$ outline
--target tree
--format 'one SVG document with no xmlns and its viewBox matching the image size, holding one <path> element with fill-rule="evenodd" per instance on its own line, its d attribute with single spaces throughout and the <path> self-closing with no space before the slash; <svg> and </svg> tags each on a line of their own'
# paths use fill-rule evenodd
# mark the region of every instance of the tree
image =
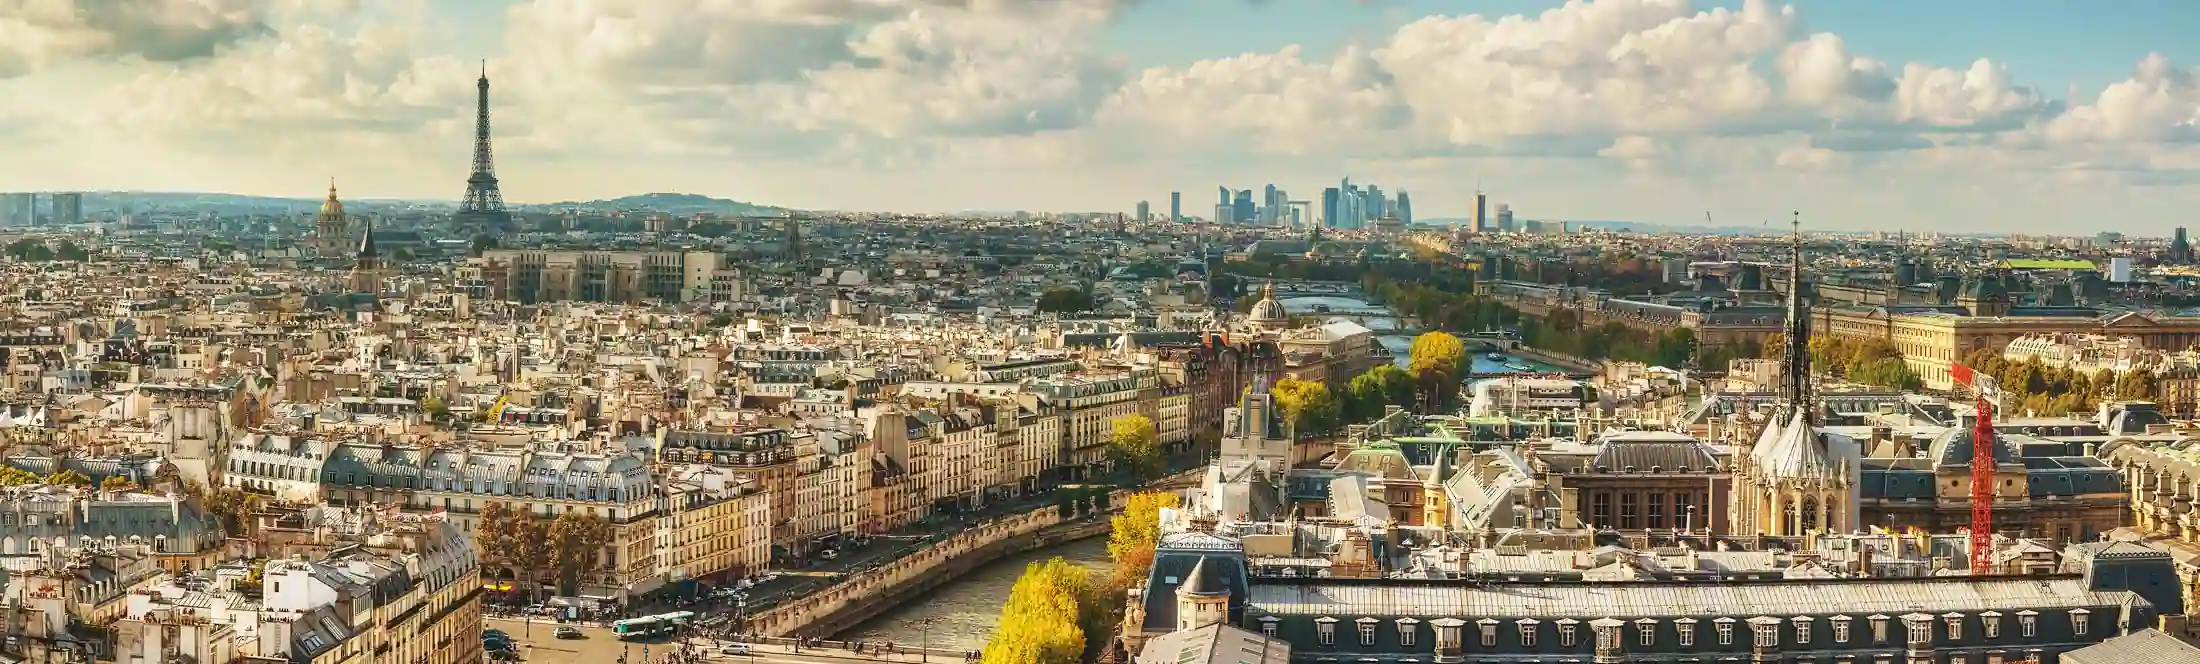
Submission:
<svg viewBox="0 0 2200 664">
<path fill-rule="evenodd" d="M 552 562 L 562 586 L 571 591 L 578 586 L 583 575 L 602 570 L 601 550 L 615 539 L 611 524 L 598 515 L 565 511 L 547 525 L 545 534 L 548 541 L 553 543 Z"/>
<path fill-rule="evenodd" d="M 1081 661 L 1087 641 L 1083 618 L 1095 600 L 1089 572 L 1058 557 L 1042 563 L 1031 563 L 1012 588 L 996 629 L 983 651 L 982 664 L 1076 664 Z"/>
<path fill-rule="evenodd" d="M 31 472 L 12 467 L 0 467 L 0 486 L 18 486 L 42 483 L 43 478 Z"/>
<path fill-rule="evenodd" d="M 138 488 L 137 483 L 128 477 L 120 475 L 112 475 L 103 479 L 99 484 L 99 488 L 103 491 L 130 491 Z"/>
<path fill-rule="evenodd" d="M 88 486 L 93 483 L 90 478 L 74 470 L 63 469 L 47 476 L 45 483 L 60 486 Z"/>
<path fill-rule="evenodd" d="M 1157 546 L 1160 535 L 1160 517 L 1162 510 L 1176 507 L 1179 503 L 1179 495 L 1166 491 L 1132 493 L 1127 499 L 1122 513 L 1113 517 L 1108 545 L 1111 558 L 1119 562 L 1141 549 L 1146 551 L 1147 562 L 1150 562 L 1152 550 Z"/>
<path fill-rule="evenodd" d="M 2159 382 L 2153 371 L 2146 367 L 2123 372 L 2118 375 L 2114 384 L 2117 398 L 2125 400 L 2143 400 L 2153 398 Z"/>
<path fill-rule="evenodd" d="M 422 405 L 432 421 L 440 422 L 447 421 L 450 416 L 450 411 L 444 398 L 440 395 L 431 394 L 427 396 Z"/>
<path fill-rule="evenodd" d="M 1072 313 L 1088 311 L 1094 308 L 1095 304 L 1091 293 L 1081 288 L 1060 287 L 1047 290 L 1039 298 L 1036 306 L 1039 311 L 1051 313 Z"/>
<path fill-rule="evenodd" d="M 242 537 L 247 534 L 250 516 L 260 508 L 260 497 L 233 487 L 222 487 L 209 491 L 197 487 L 187 488 L 188 492 L 199 493 L 202 507 L 215 518 L 225 537 Z"/>
<path fill-rule="evenodd" d="M 491 502 L 482 511 L 474 533 L 482 564 L 510 569 L 524 584 L 531 596 L 539 592 L 541 575 L 555 566 L 554 550 L 548 529 L 531 511 L 511 509 L 503 503 Z"/>
<path fill-rule="evenodd" d="M 1115 418 L 1111 423 L 1112 432 L 1108 443 L 1109 453 L 1129 471 L 1138 482 L 1142 483 L 1158 475 L 1162 467 L 1162 454 L 1157 438 L 1157 427 L 1151 419 L 1142 414 L 1131 414 Z"/>
<path fill-rule="evenodd" d="M 1463 343 L 1456 336 L 1440 331 L 1421 334 L 1412 341 L 1409 351 L 1409 370 L 1417 375 L 1435 372 L 1453 380 L 1463 378 L 1467 372 L 1470 361 Z"/>
<path fill-rule="evenodd" d="M 1347 416 L 1354 421 L 1366 421 L 1380 417 L 1386 406 L 1393 405 L 1409 407 L 1413 404 L 1414 386 L 1412 377 L 1394 364 L 1385 363 L 1375 367 L 1353 378 L 1348 385 L 1345 400 Z"/>
<path fill-rule="evenodd" d="M 1322 383 L 1288 378 L 1274 384 L 1272 391 L 1281 410 L 1291 427 L 1294 437 L 1326 433 L 1335 429 L 1341 421 L 1342 411 L 1341 404 Z"/>
</svg>

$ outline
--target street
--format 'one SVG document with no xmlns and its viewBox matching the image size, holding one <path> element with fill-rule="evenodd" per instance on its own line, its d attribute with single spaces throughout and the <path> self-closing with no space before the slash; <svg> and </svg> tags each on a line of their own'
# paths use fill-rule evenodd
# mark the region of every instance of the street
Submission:
<svg viewBox="0 0 2200 664">
<path fill-rule="evenodd" d="M 624 656 L 624 664 L 644 664 L 667 661 L 667 656 L 679 650 L 680 644 L 668 638 L 623 643 L 605 627 L 578 626 L 583 638 L 559 639 L 552 636 L 558 624 L 540 621 L 530 623 L 493 617 L 484 621 L 486 628 L 500 629 L 512 636 L 527 664 L 615 664 Z M 889 662 L 915 664 L 966 664 L 966 658 L 936 653 L 928 658 L 915 654 L 877 655 L 859 655 L 845 648 L 803 648 L 798 652 L 786 645 L 752 644 L 748 655 L 731 655 L 720 652 L 722 644 L 704 639 L 695 639 L 691 642 L 710 659 L 728 664 L 844 664 Z"/>
</svg>

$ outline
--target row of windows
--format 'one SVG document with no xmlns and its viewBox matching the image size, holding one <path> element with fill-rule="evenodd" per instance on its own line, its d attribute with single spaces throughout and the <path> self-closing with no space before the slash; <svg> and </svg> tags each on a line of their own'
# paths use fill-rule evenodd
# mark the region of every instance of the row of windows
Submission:
<svg viewBox="0 0 2200 664">
<path fill-rule="evenodd" d="M 1776 618 L 1759 618 L 1748 620 L 1757 645 L 1778 645 L 1782 622 L 1792 623 L 1795 644 L 1812 645 L 1814 617 L 1800 616 L 1783 621 Z M 1913 614 L 1903 617 L 1909 644 L 1932 643 L 1935 616 Z M 1519 646 L 1536 647 L 1542 620 L 1519 618 L 1514 623 Z M 1644 618 L 1633 621 L 1638 646 L 1657 646 L 1659 619 Z M 1672 621 L 1678 647 L 1695 646 L 1697 619 L 1681 618 Z M 1392 620 L 1400 646 L 1415 646 L 1420 620 L 1410 618 Z M 1563 619 L 1554 622 L 1560 648 L 1577 646 L 1579 620 Z M 1851 644 L 1851 627 L 1854 619 L 1846 615 L 1827 618 L 1834 643 Z M 1965 615 L 1952 612 L 1938 616 L 1948 640 L 1964 639 Z M 2003 613 L 1989 611 L 1977 614 L 1985 639 L 2001 638 Z M 1375 646 L 1380 619 L 1362 618 L 1355 621 L 1360 646 Z M 1497 647 L 1500 620 L 1483 619 L 1477 622 L 1481 647 Z M 1718 645 L 1733 645 L 1736 619 L 1723 617 L 1712 620 Z M 1872 645 L 1888 643 L 1890 616 L 1874 615 L 1869 617 Z M 1335 646 L 1337 618 L 1316 618 L 1319 645 Z M 2016 613 L 2021 638 L 2036 638 L 2038 612 L 2027 610 Z M 1458 648 L 1460 626 L 1435 625 L 1439 648 Z M 2070 611 L 2073 634 L 2084 637 L 2090 633 L 2090 614 L 2085 608 Z M 1279 618 L 1264 617 L 1259 619 L 1264 635 L 1277 638 Z M 1607 638 L 1616 639 L 1618 627 Z"/>
</svg>

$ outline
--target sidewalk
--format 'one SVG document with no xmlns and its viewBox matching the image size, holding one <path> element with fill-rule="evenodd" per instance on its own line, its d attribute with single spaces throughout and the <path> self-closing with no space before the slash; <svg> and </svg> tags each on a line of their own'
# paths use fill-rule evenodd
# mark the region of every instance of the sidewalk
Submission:
<svg viewBox="0 0 2200 664">
<path fill-rule="evenodd" d="M 711 644 L 707 648 L 712 657 L 740 659 L 743 655 L 728 655 L 721 652 L 724 646 L 736 643 L 746 643 L 755 655 L 787 655 L 811 658 L 825 658 L 872 662 L 900 662 L 942 664 L 965 664 L 971 661 L 967 653 L 933 649 L 926 653 L 909 652 L 917 648 L 896 646 L 896 652 L 880 653 L 876 650 L 884 644 L 866 644 L 864 652 L 851 651 L 849 642 L 827 641 L 816 647 L 803 646 L 798 649 L 790 643 L 720 641 L 709 639 L 696 639 L 699 648 L 705 643 Z M 781 639 L 767 639 L 775 642 Z"/>
</svg>

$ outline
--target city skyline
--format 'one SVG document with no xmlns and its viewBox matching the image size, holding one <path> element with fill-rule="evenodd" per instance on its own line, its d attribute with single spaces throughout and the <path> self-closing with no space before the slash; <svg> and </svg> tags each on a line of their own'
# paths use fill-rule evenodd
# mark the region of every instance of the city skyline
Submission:
<svg viewBox="0 0 2200 664">
<path fill-rule="evenodd" d="M 2177 39 L 2200 19 L 2165 2 L 2127 4 L 2106 17 L 2079 7 L 1998 7 L 1969 1 L 1900 8 L 1881 3 L 1631 0 L 1578 3 L 1307 2 L 911 1 L 718 3 L 533 0 L 466 4 L 297 0 L 147 0 L 135 3 L 28 3 L 0 9 L 20 37 L 0 46 L 0 138 L 21 149 L 0 167 L 0 191 L 201 191 L 309 198 L 333 175 L 349 197 L 456 201 L 465 190 L 478 67 L 496 84 L 498 171 L 514 205 L 672 190 L 809 209 L 1111 211 L 1211 182 L 1261 182 L 1315 195 L 1342 173 L 1415 193 L 1418 217 L 1470 216 L 1476 186 L 1530 218 L 1745 224 L 1799 207 L 1824 229 L 1900 228 L 1940 232 L 2068 232 L 2074 219 L 2084 227 L 2165 236 L 2200 197 L 2200 58 Z M 1191 40 L 1188 27 L 1258 23 L 1268 27 Z"/>
</svg>

